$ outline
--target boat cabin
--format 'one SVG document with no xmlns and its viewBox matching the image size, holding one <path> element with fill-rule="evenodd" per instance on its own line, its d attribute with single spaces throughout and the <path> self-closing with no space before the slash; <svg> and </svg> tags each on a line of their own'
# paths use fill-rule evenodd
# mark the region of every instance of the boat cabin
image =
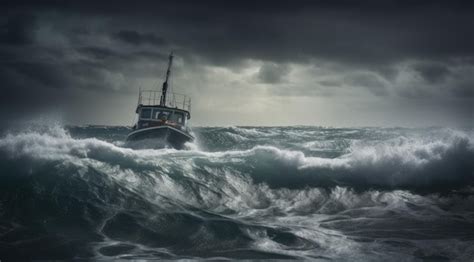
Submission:
<svg viewBox="0 0 474 262">
<path fill-rule="evenodd" d="M 137 108 L 137 113 L 139 117 L 137 122 L 136 129 L 140 129 L 145 128 L 156 126 L 165 125 L 171 126 L 182 130 L 186 129 L 187 122 L 190 117 L 190 115 L 188 111 L 177 108 L 173 108 L 158 106 L 145 106 L 139 105 Z"/>
</svg>

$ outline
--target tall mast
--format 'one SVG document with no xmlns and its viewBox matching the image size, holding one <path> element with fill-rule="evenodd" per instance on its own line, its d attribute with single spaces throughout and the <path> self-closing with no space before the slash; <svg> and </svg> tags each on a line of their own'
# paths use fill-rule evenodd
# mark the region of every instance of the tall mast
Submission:
<svg viewBox="0 0 474 262">
<path fill-rule="evenodd" d="M 166 97 L 168 86 L 168 82 L 171 71 L 171 69 L 173 58 L 173 52 L 171 52 L 169 56 L 168 68 L 167 69 L 166 74 L 166 78 L 164 83 L 163 84 L 162 89 L 162 93 L 160 101 L 160 106 L 166 106 Z"/>
</svg>

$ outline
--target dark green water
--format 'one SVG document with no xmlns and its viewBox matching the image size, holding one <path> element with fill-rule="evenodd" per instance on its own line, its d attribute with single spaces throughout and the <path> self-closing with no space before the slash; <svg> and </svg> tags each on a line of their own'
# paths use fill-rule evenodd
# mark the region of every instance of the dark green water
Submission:
<svg viewBox="0 0 474 262">
<path fill-rule="evenodd" d="M 186 150 L 134 150 L 123 147 L 123 141 L 129 129 L 120 127 L 65 127 L 50 125 L 25 129 L 5 130 L 0 140 L 0 259 L 117 259 L 243 258 L 344 260 L 350 261 L 473 260 L 474 251 L 474 130 L 432 129 L 332 128 L 310 127 L 217 127 L 193 128 L 197 141 Z"/>
</svg>

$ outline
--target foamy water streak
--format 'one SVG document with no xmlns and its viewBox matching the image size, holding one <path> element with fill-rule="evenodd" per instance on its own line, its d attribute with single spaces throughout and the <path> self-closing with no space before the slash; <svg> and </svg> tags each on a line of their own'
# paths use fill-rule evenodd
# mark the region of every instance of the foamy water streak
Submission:
<svg viewBox="0 0 474 262">
<path fill-rule="evenodd" d="M 188 145 L 188 150 L 136 150 L 120 147 L 120 138 L 126 134 L 127 129 L 100 127 L 74 127 L 67 130 L 57 124 L 36 129 L 11 132 L 0 139 L 1 169 L 1 222 L 0 242 L 17 244 L 2 246 L 0 250 L 12 255 L 19 255 L 14 251 L 32 248 L 21 243 L 50 239 L 51 246 L 45 248 L 44 255 L 32 258 L 68 258 L 72 257 L 119 258 L 183 258 L 187 257 L 270 258 L 326 258 L 360 260 L 438 258 L 465 259 L 474 255 L 474 215 L 472 191 L 474 150 L 472 131 L 441 129 L 418 130 L 396 129 L 337 129 L 302 127 L 258 128 L 202 128 L 194 130 L 199 143 Z M 52 247 L 65 242 L 62 253 Z M 66 231 L 71 239 L 63 239 Z"/>
</svg>

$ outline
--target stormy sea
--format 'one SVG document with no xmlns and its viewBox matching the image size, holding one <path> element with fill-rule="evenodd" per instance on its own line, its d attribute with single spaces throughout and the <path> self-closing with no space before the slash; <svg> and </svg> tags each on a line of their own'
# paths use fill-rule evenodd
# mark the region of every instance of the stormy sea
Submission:
<svg viewBox="0 0 474 262">
<path fill-rule="evenodd" d="M 474 257 L 474 129 L 425 128 L 421 129 L 393 128 L 263 127 L 194 127 L 193 132 L 197 139 L 184 150 L 164 149 L 131 149 L 124 146 L 124 140 L 130 129 L 123 127 L 85 126 L 67 126 L 49 124 L 2 130 L 0 140 L 0 260 L 40 259 L 297 259 L 351 261 L 395 261 L 446 260 L 471 261 Z"/>
</svg>

